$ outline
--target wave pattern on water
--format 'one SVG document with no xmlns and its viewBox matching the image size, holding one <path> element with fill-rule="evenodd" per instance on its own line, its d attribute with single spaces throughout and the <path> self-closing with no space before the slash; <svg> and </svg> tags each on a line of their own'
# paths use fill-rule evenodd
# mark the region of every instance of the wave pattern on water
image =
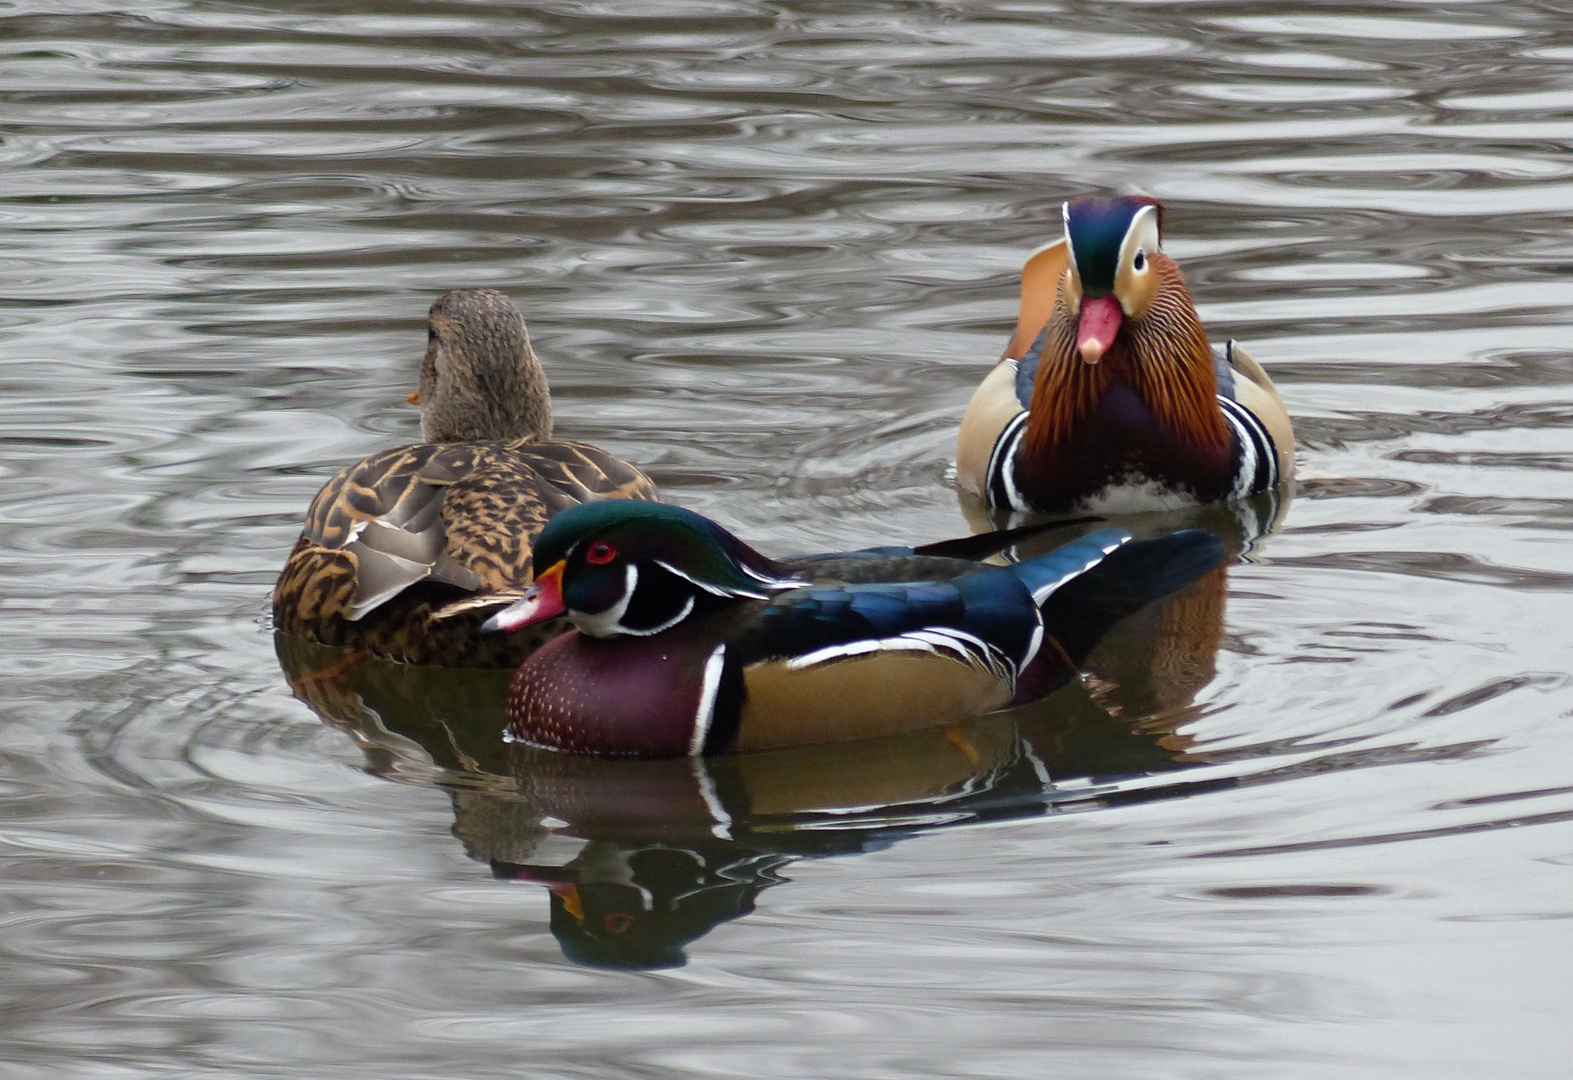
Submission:
<svg viewBox="0 0 1573 1080">
<path fill-rule="evenodd" d="M 1567 911 L 1570 520 L 1573 23 L 1556 3 L 1362 5 L 730 2 L 385 3 L 62 2 L 1 13 L 0 318 L 8 361 L 0 389 L 0 673 L 10 705 L 0 739 L 8 1061 L 16 1076 L 247 1072 L 299 1075 L 603 1075 L 909 1076 L 1060 1075 L 1560 1075 Z M 341 463 L 418 432 L 403 396 L 414 381 L 426 305 L 447 287 L 499 286 L 519 300 L 554 384 L 560 430 L 643 462 L 669 495 L 784 553 L 965 532 L 947 477 L 958 412 L 1010 329 L 1020 259 L 1056 232 L 1059 200 L 1079 190 L 1150 192 L 1168 205 L 1168 239 L 1215 337 L 1239 336 L 1280 380 L 1301 435 L 1301 491 L 1282 528 L 1232 571 L 1223 646 L 1198 695 L 1117 711 L 1118 681 L 1091 684 L 1076 722 L 1022 737 L 1011 767 L 1040 786 L 867 818 L 870 854 L 825 860 L 846 817 L 779 818 L 824 843 L 715 871 L 753 884 L 747 905 L 688 948 L 689 968 L 639 977 L 567 964 L 538 888 L 487 878 L 515 845 L 567 843 L 537 820 L 511 834 L 508 787 L 453 742 L 390 731 L 364 699 L 342 730 L 325 726 L 281 684 L 265 624 L 266 593 L 311 493 Z"/>
</svg>

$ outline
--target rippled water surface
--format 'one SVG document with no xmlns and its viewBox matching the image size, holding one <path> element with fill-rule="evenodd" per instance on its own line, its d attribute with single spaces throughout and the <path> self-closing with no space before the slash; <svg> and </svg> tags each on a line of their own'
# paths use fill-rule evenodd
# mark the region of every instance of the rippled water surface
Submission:
<svg viewBox="0 0 1573 1080">
<path fill-rule="evenodd" d="M 0 684 L 7 704 L 0 734 L 0 1076 L 1566 1077 L 1573 950 L 1573 480 L 1573 9 L 1554 3 L 559 2 L 58 3 L 0 8 Z M 1215 339 L 1238 336 L 1279 380 L 1300 435 L 1299 491 L 1284 520 L 1198 609 L 1204 628 L 1159 664 L 1127 642 L 1124 665 L 1017 718 L 839 754 L 631 769 L 531 758 L 496 741 L 496 680 L 417 681 L 377 667 L 291 692 L 266 623 L 267 593 L 313 491 L 341 463 L 418 434 L 411 389 L 428 303 L 447 287 L 498 286 L 524 309 L 556 392 L 558 429 L 643 462 L 666 493 L 778 553 L 966 532 L 948 472 L 959 411 L 1011 330 L 1020 260 L 1056 232 L 1059 199 L 1085 190 L 1147 192 L 1168 205 L 1168 237 Z"/>
</svg>

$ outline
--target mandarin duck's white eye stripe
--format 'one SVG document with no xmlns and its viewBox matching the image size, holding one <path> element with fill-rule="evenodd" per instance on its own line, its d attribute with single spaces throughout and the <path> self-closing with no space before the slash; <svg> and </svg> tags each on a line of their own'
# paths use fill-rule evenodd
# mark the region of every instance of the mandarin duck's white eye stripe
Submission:
<svg viewBox="0 0 1573 1080">
<path fill-rule="evenodd" d="M 1156 206 L 1144 206 L 1133 216 L 1121 245 L 1119 265 L 1130 266 L 1135 273 L 1145 273 L 1151 266 L 1148 256 L 1161 250 Z"/>
</svg>

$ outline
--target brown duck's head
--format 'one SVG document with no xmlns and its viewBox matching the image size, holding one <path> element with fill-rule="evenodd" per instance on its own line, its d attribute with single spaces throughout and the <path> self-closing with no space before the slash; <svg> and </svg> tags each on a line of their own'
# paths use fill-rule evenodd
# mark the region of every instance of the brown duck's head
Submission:
<svg viewBox="0 0 1573 1080">
<path fill-rule="evenodd" d="M 432 305 L 428 318 L 428 344 L 421 366 L 418 389 L 409 401 L 420 405 L 422 437 L 429 442 L 550 438 L 552 426 L 550 396 L 545 374 L 532 349 L 522 315 L 504 294 L 491 289 L 460 289 L 447 292 Z"/>
</svg>

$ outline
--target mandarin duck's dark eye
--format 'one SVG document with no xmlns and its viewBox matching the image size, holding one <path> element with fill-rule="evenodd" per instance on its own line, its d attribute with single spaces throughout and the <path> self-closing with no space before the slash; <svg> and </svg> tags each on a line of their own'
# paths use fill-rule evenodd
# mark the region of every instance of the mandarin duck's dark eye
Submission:
<svg viewBox="0 0 1573 1080">
<path fill-rule="evenodd" d="M 1133 266 L 1136 271 L 1140 272 L 1144 270 L 1146 263 L 1145 255 L 1142 251 L 1138 251 L 1134 257 Z"/>
<path fill-rule="evenodd" d="M 592 545 L 585 554 L 585 562 L 594 565 L 604 565 L 616 558 L 617 551 L 614 545 L 605 541 L 599 541 Z"/>
</svg>

